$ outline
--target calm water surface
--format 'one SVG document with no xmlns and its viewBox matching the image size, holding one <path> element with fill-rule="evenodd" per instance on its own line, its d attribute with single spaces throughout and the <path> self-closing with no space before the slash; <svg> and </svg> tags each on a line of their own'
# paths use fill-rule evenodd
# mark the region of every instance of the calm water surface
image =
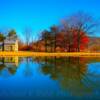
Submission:
<svg viewBox="0 0 100 100">
<path fill-rule="evenodd" d="M 0 60 L 0 100 L 17 100 L 15 99 L 22 100 L 28 100 L 32 99 L 36 100 L 40 99 L 47 100 L 49 99 L 54 100 L 61 99 L 59 100 L 66 99 L 71 99 L 69 100 L 76 99 L 100 99 L 100 58 L 98 57 L 73 57 L 31 57 L 27 58 L 11 57 L 7 57 L 5 58 L 1 57 Z"/>
</svg>

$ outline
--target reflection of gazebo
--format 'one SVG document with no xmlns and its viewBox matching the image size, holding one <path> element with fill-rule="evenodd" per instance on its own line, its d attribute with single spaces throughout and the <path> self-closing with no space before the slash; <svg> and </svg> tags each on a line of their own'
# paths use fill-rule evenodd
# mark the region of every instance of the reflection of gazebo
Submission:
<svg viewBox="0 0 100 100">
<path fill-rule="evenodd" d="M 0 64 L 1 75 L 2 73 L 9 73 L 9 76 L 10 74 L 14 74 L 16 71 L 18 65 L 18 57 L 5 57 L 5 58 L 0 58 L 1 63 Z M 8 75 L 8 74 L 7 75 Z"/>
<path fill-rule="evenodd" d="M 18 66 L 18 57 L 6 57 L 5 59 L 4 57 L 4 62 L 6 66 Z"/>
</svg>

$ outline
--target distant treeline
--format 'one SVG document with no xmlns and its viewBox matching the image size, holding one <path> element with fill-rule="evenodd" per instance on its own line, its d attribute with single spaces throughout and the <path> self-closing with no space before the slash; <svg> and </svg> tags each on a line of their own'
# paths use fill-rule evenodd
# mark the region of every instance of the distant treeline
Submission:
<svg viewBox="0 0 100 100">
<path fill-rule="evenodd" d="M 35 36 L 31 30 L 32 29 L 25 29 L 24 33 L 23 31 L 24 42 L 19 38 L 19 50 L 26 50 L 40 52 L 78 52 L 86 50 L 88 46 L 89 40 L 89 35 L 95 34 L 99 25 L 98 21 L 96 21 L 93 17 L 86 13 L 82 12 L 78 12 L 74 14 L 73 14 L 70 16 L 66 17 L 66 19 L 63 19 L 59 25 L 54 25 L 49 28 L 51 29 L 45 30 L 43 31 L 38 34 L 38 38 L 35 42 L 34 40 L 34 36 Z M 0 34 L 0 41 L 3 41 L 4 37 L 1 32 Z M 17 33 L 13 30 L 9 32 L 11 33 L 9 34 L 13 34 Z"/>
</svg>

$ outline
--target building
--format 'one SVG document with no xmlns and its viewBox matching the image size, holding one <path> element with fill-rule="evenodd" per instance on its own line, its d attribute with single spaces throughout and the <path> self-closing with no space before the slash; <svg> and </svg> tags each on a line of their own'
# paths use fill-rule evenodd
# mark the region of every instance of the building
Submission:
<svg viewBox="0 0 100 100">
<path fill-rule="evenodd" d="M 5 40 L 3 41 L 5 42 L 0 42 L 0 51 L 18 51 L 18 40 L 16 35 L 11 35 L 13 36 L 7 36 Z"/>
</svg>

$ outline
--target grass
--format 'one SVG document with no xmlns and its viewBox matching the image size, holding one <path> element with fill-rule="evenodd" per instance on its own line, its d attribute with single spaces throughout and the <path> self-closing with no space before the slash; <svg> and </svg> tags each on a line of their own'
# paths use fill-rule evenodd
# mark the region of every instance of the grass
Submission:
<svg viewBox="0 0 100 100">
<path fill-rule="evenodd" d="M 17 56 L 21 57 L 21 56 L 25 57 L 36 56 L 90 56 L 88 57 L 92 56 L 95 56 L 100 57 L 100 52 L 96 53 L 98 52 L 61 52 L 63 53 L 59 52 L 53 53 L 39 52 L 35 52 L 21 51 L 15 52 L 11 52 L 3 51 L 5 52 L 0 52 L 0 56 L 5 56 L 3 57 L 10 56 Z"/>
</svg>

